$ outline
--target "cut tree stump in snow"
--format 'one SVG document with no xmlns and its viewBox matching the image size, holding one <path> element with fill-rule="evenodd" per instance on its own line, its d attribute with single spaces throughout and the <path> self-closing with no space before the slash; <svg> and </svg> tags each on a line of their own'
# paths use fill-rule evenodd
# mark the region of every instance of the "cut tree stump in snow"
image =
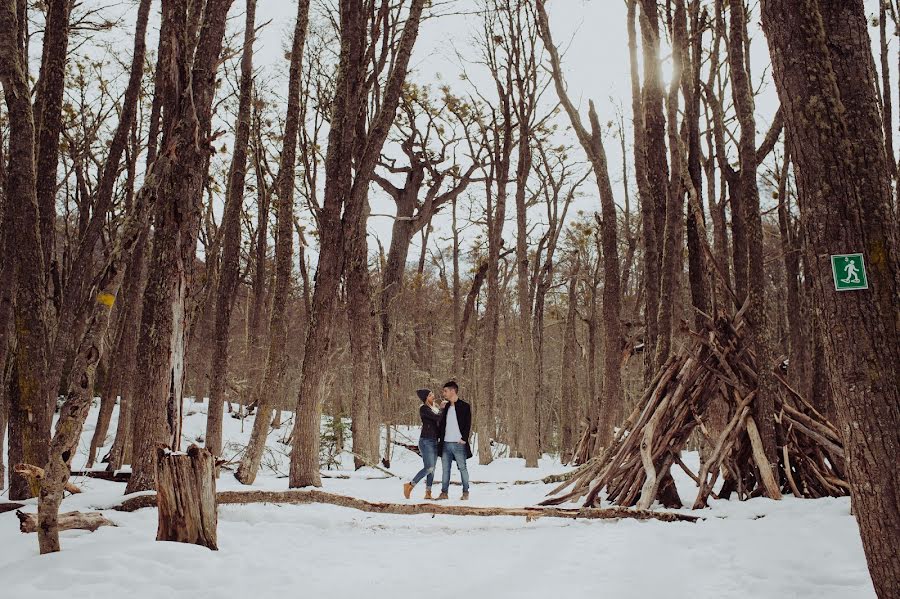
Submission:
<svg viewBox="0 0 900 599">
<path fill-rule="evenodd" d="M 649 511 L 618 507 L 606 508 L 587 508 L 523 507 L 519 508 L 448 505 L 437 503 L 378 503 L 317 490 L 290 490 L 286 491 L 222 491 L 217 494 L 218 504 L 249 504 L 253 503 L 298 504 L 324 503 L 372 513 L 403 515 L 425 514 L 463 516 L 512 516 L 525 517 L 528 521 L 544 517 L 575 519 L 618 519 L 625 518 L 643 520 L 653 519 L 668 522 L 695 522 L 703 518 L 678 513 Z M 155 505 L 155 497 L 151 494 L 129 498 L 113 509 L 129 512 Z"/>
<path fill-rule="evenodd" d="M 100 526 L 117 526 L 115 523 L 107 519 L 99 512 L 76 512 L 60 513 L 58 517 L 58 531 L 75 529 L 88 530 L 92 532 L 97 530 Z M 38 516 L 34 513 L 27 513 L 17 510 L 16 514 L 20 522 L 20 531 L 23 533 L 33 533 L 37 531 L 38 525 Z"/>
<path fill-rule="evenodd" d="M 215 480 L 215 459 L 209 450 L 191 444 L 186 453 L 173 452 L 162 446 L 157 446 L 156 459 L 157 505 L 159 509 L 157 540 L 181 542 L 202 545 L 217 551 L 217 522 Z"/>
</svg>

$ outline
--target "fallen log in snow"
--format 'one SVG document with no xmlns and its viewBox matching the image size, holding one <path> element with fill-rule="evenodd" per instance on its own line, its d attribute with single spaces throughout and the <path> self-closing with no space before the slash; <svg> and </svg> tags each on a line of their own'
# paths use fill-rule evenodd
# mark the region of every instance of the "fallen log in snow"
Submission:
<svg viewBox="0 0 900 599">
<path fill-rule="evenodd" d="M 0 514 L 10 511 L 16 510 L 26 506 L 22 503 L 10 502 L 5 502 L 0 504 Z"/>
<path fill-rule="evenodd" d="M 425 514 L 463 516 L 519 516 L 530 520 L 546 517 L 574 519 L 628 519 L 695 522 L 701 517 L 669 512 L 658 512 L 618 507 L 602 508 L 523 507 L 519 508 L 448 505 L 437 503 L 378 503 L 317 490 L 290 490 L 285 491 L 219 491 L 216 496 L 218 505 L 264 503 L 297 504 L 321 503 L 356 509 L 364 512 L 403 515 Z M 114 509 L 129 512 L 156 505 L 156 497 L 152 495 L 143 495 L 126 500 Z"/>
<path fill-rule="evenodd" d="M 129 482 L 131 475 L 131 471 L 118 471 L 112 472 L 104 470 L 74 470 L 70 472 L 72 477 L 79 477 L 94 478 L 114 482 Z"/>
<path fill-rule="evenodd" d="M 88 512 L 84 513 L 75 511 L 59 514 L 58 521 L 58 527 L 60 531 L 74 529 L 88 530 L 92 532 L 97 530 L 100 526 L 116 526 L 115 523 L 107 519 L 99 512 Z M 20 522 L 20 531 L 23 533 L 33 533 L 37 531 L 38 521 L 37 514 L 31 513 L 27 513 L 17 510 L 16 514 Z"/>
</svg>

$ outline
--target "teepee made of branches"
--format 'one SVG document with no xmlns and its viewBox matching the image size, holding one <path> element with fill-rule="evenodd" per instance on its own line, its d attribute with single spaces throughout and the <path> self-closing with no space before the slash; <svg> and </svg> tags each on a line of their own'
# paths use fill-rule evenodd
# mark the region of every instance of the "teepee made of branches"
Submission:
<svg viewBox="0 0 900 599">
<path fill-rule="evenodd" d="M 707 319 L 701 332 L 691 332 L 691 339 L 661 367 L 633 412 L 619 428 L 610 446 L 576 470 L 572 476 L 551 492 L 542 505 L 556 505 L 583 500 L 584 506 L 596 506 L 604 499 L 613 504 L 648 509 L 657 499 L 667 506 L 682 507 L 669 470 L 677 464 L 698 484 L 698 492 L 692 508 L 704 508 L 710 498 L 726 498 L 735 492 L 740 500 L 764 494 L 779 499 L 782 492 L 804 497 L 839 496 L 849 494 L 842 443 L 837 429 L 777 373 L 781 391 L 775 399 L 775 419 L 779 461 L 777 473 L 767 467 L 761 439 L 751 411 L 757 385 L 756 359 L 745 339 L 746 324 L 743 308 L 734 315 Z M 684 464 L 680 455 L 694 430 L 699 429 L 713 447 L 696 475 Z M 727 425 L 714 436 L 709 427 L 708 411 L 713 401 L 721 399 L 728 408 Z M 724 481 L 718 493 L 713 491 L 721 477 Z"/>
</svg>

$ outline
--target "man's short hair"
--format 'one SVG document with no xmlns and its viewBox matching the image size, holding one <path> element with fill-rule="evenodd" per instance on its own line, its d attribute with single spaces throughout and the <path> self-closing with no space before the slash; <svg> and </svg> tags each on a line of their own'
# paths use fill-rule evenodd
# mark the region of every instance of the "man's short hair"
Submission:
<svg viewBox="0 0 900 599">
<path fill-rule="evenodd" d="M 459 387 L 458 385 L 455 381 L 451 380 L 449 381 L 443 385 L 443 388 L 450 389 L 451 389 L 456 393 L 458 394 Z"/>
</svg>

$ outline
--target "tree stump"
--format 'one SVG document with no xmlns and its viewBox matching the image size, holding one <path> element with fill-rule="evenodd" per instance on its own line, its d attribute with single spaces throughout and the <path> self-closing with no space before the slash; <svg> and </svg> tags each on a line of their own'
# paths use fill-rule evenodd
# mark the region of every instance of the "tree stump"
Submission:
<svg viewBox="0 0 900 599">
<path fill-rule="evenodd" d="M 191 444 L 186 453 L 174 452 L 163 446 L 158 446 L 156 453 L 156 471 L 158 518 L 157 540 L 198 544 L 217 551 L 217 510 L 214 467 L 215 459 L 209 450 Z"/>
</svg>

